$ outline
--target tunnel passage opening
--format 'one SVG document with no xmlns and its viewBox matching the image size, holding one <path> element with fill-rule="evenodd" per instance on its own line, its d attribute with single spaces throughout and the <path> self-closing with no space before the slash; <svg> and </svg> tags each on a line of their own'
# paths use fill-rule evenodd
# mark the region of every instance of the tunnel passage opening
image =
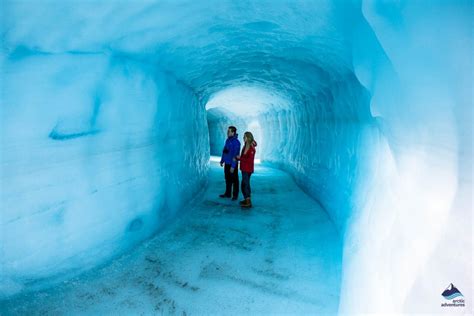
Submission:
<svg viewBox="0 0 474 316">
<path fill-rule="evenodd" d="M 237 133 L 242 145 L 244 133 L 250 130 L 258 144 L 255 162 L 258 163 L 264 158 L 264 151 L 273 145 L 269 143 L 267 144 L 265 140 L 266 128 L 261 122 L 261 117 L 267 113 L 275 112 L 283 109 L 287 109 L 291 107 L 291 102 L 284 96 L 279 93 L 260 86 L 252 85 L 240 85 L 226 88 L 211 95 L 205 107 L 207 115 L 207 122 L 209 133 L 210 156 L 220 156 L 222 153 L 222 148 L 227 136 L 227 130 L 229 126 L 235 126 L 237 129 Z"/>
</svg>

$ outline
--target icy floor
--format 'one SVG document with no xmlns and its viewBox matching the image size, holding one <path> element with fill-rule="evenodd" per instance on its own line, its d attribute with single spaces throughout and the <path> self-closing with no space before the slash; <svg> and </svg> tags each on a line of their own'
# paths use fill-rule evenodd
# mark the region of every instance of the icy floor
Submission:
<svg viewBox="0 0 474 316">
<path fill-rule="evenodd" d="M 3 315 L 17 314 L 90 315 L 128 315 L 175 314 L 179 315 L 212 314 L 336 314 L 339 300 L 341 269 L 341 244 L 334 226 L 320 206 L 298 188 L 289 175 L 279 170 L 259 165 L 252 179 L 254 208 L 249 211 L 243 210 L 235 202 L 217 197 L 223 188 L 223 172 L 216 162 L 211 162 L 209 186 L 200 202 L 158 235 L 127 254 L 104 267 L 87 273 L 49 290 L 26 295 L 2 304 Z"/>
</svg>

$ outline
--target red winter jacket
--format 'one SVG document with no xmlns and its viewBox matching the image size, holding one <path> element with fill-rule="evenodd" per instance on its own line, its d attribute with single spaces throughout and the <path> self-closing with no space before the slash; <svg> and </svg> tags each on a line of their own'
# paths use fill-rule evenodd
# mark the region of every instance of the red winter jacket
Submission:
<svg viewBox="0 0 474 316">
<path fill-rule="evenodd" d="M 240 158 L 240 167 L 241 171 L 251 173 L 255 172 L 254 171 L 254 159 L 256 151 L 255 148 L 258 144 L 254 141 L 253 141 L 250 147 L 245 154 L 245 151 L 246 145 L 243 146 Z"/>
</svg>

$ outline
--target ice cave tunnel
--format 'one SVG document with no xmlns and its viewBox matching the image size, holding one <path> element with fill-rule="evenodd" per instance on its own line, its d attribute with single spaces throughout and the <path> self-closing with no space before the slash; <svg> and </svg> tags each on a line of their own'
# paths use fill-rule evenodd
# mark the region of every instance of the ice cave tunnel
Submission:
<svg viewBox="0 0 474 316">
<path fill-rule="evenodd" d="M 472 89 L 472 35 L 473 6 L 471 1 L 418 0 L 212 1 L 4 1 L 1 5 L 1 30 L 0 265 L 0 314 L 273 314 L 330 314 L 440 312 L 441 293 L 451 282 L 461 291 L 467 303 L 463 313 L 472 308 Z M 220 155 L 228 125 L 237 125 L 240 138 L 245 130 L 253 131 L 258 141 L 256 170 L 252 189 L 254 208 L 245 212 L 231 201 L 218 199 L 223 187 L 223 171 L 210 155 Z"/>
</svg>

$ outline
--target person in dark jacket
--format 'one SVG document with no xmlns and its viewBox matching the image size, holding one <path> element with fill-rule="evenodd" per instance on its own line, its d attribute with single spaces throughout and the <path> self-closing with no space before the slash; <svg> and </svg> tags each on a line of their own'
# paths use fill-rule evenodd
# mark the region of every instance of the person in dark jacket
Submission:
<svg viewBox="0 0 474 316">
<path fill-rule="evenodd" d="M 244 146 L 240 155 L 235 158 L 240 161 L 240 166 L 242 177 L 241 187 L 244 198 L 239 204 L 243 207 L 248 208 L 252 207 L 251 198 L 251 194 L 250 179 L 251 175 L 254 171 L 254 159 L 256 151 L 255 146 L 256 148 L 257 144 L 251 132 L 244 132 Z"/>
<path fill-rule="evenodd" d="M 226 189 L 225 193 L 220 195 L 220 197 L 225 198 L 230 198 L 232 192 L 232 200 L 237 200 L 239 193 L 238 162 L 236 158 L 239 154 L 240 150 L 240 142 L 238 139 L 237 129 L 233 126 L 229 126 L 227 132 L 228 137 L 225 143 L 220 163 L 221 167 L 224 166 L 224 170 L 226 185 Z M 232 191 L 233 186 L 233 193 Z"/>
</svg>

